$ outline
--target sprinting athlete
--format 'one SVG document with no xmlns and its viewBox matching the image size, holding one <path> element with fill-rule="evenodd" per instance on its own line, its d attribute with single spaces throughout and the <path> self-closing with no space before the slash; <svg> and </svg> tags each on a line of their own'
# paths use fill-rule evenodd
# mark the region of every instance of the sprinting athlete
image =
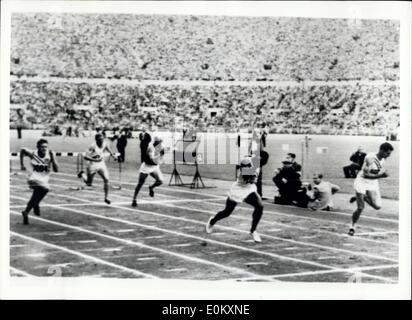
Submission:
<svg viewBox="0 0 412 320">
<path fill-rule="evenodd" d="M 149 186 L 149 193 L 150 197 L 154 197 L 154 188 L 159 186 L 163 184 L 163 177 L 162 173 L 160 169 L 160 164 L 163 158 L 165 151 L 162 145 L 162 140 L 158 137 L 154 137 L 154 140 L 152 144 L 150 144 L 150 139 L 146 152 L 142 157 L 142 163 L 139 172 L 138 182 L 135 189 L 132 202 L 132 206 L 135 207 L 138 205 L 136 200 L 140 190 L 144 184 L 149 174 L 151 176 L 156 180 L 153 184 Z"/>
<path fill-rule="evenodd" d="M 83 179 L 87 186 L 91 186 L 96 173 L 100 175 L 104 182 L 104 202 L 110 205 L 111 201 L 108 199 L 109 185 L 109 174 L 104 159 L 104 154 L 106 150 L 114 160 L 118 160 L 117 159 L 114 154 L 104 140 L 104 135 L 98 132 L 95 136 L 95 143 L 90 146 L 84 157 L 89 162 L 87 168 L 87 175 L 82 171 L 78 173 L 78 177 Z"/>
<path fill-rule="evenodd" d="M 240 162 L 240 174 L 236 182 L 232 186 L 229 193 L 224 210 L 217 213 L 214 217 L 210 218 L 206 225 L 206 232 L 211 233 L 215 224 L 220 220 L 225 218 L 231 215 L 238 203 L 245 202 L 254 207 L 250 232 L 252 237 L 255 242 L 262 242 L 261 238 L 256 229 L 263 213 L 263 204 L 261 198 L 257 192 L 256 180 L 257 178 L 259 168 L 254 168 L 251 157 L 247 157 Z"/>
<path fill-rule="evenodd" d="M 381 199 L 379 185 L 379 179 L 388 177 L 388 173 L 383 168 L 384 160 L 389 157 L 394 149 L 390 143 L 384 142 L 386 143 L 381 144 L 378 153 L 370 153 L 366 155 L 362 168 L 359 172 L 354 182 L 354 188 L 357 196 L 350 198 L 351 203 L 357 201 L 357 207 L 352 216 L 352 224 L 348 233 L 351 237 L 355 234 L 356 224 L 365 206 L 365 202 L 369 204 L 373 208 L 378 211 L 381 207 Z"/>
<path fill-rule="evenodd" d="M 44 139 L 37 140 L 37 150 L 35 151 L 29 150 L 25 148 L 21 148 L 20 157 L 21 170 L 25 171 L 24 160 L 25 155 L 31 159 L 32 171 L 28 179 L 29 186 L 33 191 L 32 196 L 22 214 L 23 216 L 23 224 L 28 225 L 29 221 L 28 216 L 32 208 L 35 215 L 40 216 L 40 209 L 39 204 L 49 191 L 49 185 L 50 167 L 52 167 L 54 172 L 58 172 L 58 165 L 55 159 L 55 157 L 52 151 L 48 149 L 48 142 Z"/>
</svg>

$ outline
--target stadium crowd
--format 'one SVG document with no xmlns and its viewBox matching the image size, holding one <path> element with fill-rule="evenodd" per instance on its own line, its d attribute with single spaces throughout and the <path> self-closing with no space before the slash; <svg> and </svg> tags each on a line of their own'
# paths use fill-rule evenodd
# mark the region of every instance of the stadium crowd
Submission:
<svg viewBox="0 0 412 320">
<path fill-rule="evenodd" d="M 17 13 L 12 16 L 11 75 L 48 76 L 61 77 L 150 79 L 165 80 L 211 80 L 244 81 L 266 80 L 281 81 L 319 80 L 323 81 L 340 80 L 399 80 L 399 23 L 392 20 L 312 19 L 306 18 L 264 17 L 192 16 L 141 15 L 119 14 L 77 14 Z"/>
<path fill-rule="evenodd" d="M 175 16 L 155 15 L 15 13 L 12 17 L 11 56 L 11 105 L 24 109 L 28 126 L 45 127 L 53 132 L 61 132 L 61 126 L 72 128 L 77 132 L 94 128 L 126 127 L 137 129 L 144 123 L 153 130 L 159 128 L 169 130 L 184 125 L 194 126 L 200 130 L 220 130 L 231 131 L 264 124 L 272 133 L 307 133 L 380 135 L 395 130 L 399 123 L 399 86 L 394 80 L 399 80 L 399 22 L 387 20 L 371 20 L 209 16 Z M 163 81 L 159 85 L 125 83 L 130 79 Z M 72 82 L 52 81 L 57 78 L 77 80 Z M 199 85 L 196 80 L 206 81 L 213 85 Z M 184 84 L 170 84 L 169 80 L 176 80 Z M 111 79 L 120 79 L 120 84 L 111 83 Z M 378 79 L 382 84 L 366 83 Z M 226 81 L 226 84 L 213 83 L 216 80 Z M 102 81 L 85 81 L 81 79 L 96 79 Z M 273 82 L 270 86 L 258 81 Z M 247 81 L 249 85 L 241 85 L 241 81 Z"/>
<path fill-rule="evenodd" d="M 184 123 L 205 131 L 215 128 L 223 128 L 228 131 L 251 127 L 253 125 L 265 123 L 271 133 L 340 133 L 373 135 L 386 133 L 388 124 L 399 124 L 399 88 L 395 85 L 387 85 L 382 87 L 366 85 L 349 86 L 288 86 L 284 87 L 262 86 L 180 86 L 176 85 L 164 86 L 153 85 L 141 86 L 79 83 L 13 81 L 11 85 L 10 104 L 25 106 L 27 120 L 34 124 L 66 124 L 71 126 L 75 123 L 86 130 L 90 127 L 110 128 L 127 126 L 137 130 L 142 123 L 154 129 L 173 129 Z"/>
</svg>

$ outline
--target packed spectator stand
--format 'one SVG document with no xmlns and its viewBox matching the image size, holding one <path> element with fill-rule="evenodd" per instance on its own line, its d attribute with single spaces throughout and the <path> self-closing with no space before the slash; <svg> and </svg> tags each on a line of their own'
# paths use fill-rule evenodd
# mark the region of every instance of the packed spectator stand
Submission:
<svg viewBox="0 0 412 320">
<path fill-rule="evenodd" d="M 234 130 L 250 127 L 255 123 L 265 123 L 273 133 L 311 133 L 383 135 L 399 126 L 399 23 L 388 20 L 366 20 L 251 17 L 136 15 L 118 14 L 71 14 L 21 13 L 12 15 L 11 77 L 10 100 L 12 105 L 22 105 L 25 109 L 28 123 L 32 125 L 72 123 L 83 128 L 125 126 L 138 129 L 142 122 L 154 128 L 170 129 L 175 127 L 180 120 L 204 130 Z"/>
</svg>

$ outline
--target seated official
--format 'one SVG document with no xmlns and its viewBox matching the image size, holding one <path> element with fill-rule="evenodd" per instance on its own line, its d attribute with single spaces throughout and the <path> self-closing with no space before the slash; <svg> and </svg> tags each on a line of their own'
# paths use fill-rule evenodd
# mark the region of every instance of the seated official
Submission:
<svg viewBox="0 0 412 320">
<path fill-rule="evenodd" d="M 286 157 L 292 162 L 292 167 L 301 177 L 302 166 L 298 163 L 296 161 L 296 154 L 292 153 L 288 153 Z"/>
<path fill-rule="evenodd" d="M 308 204 L 308 208 L 314 211 L 319 210 L 329 211 L 334 209 L 333 208 L 332 195 L 339 191 L 340 191 L 340 187 L 331 183 L 327 181 L 323 181 L 323 175 L 319 173 L 315 173 L 313 177 L 314 186 L 313 187 L 313 195 L 311 199 Z"/>
<path fill-rule="evenodd" d="M 293 168 L 293 163 L 288 157 L 282 161 L 283 167 L 275 171 L 275 176 L 273 177 L 273 181 L 278 188 L 279 196 L 275 196 L 274 203 L 279 204 L 291 205 L 295 205 L 301 207 L 306 207 L 309 200 L 309 198 L 306 193 L 306 189 L 302 185 L 300 178 L 300 174 Z"/>
</svg>

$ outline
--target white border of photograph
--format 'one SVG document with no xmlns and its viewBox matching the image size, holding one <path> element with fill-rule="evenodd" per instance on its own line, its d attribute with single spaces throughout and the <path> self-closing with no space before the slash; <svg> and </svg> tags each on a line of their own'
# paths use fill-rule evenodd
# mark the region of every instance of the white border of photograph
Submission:
<svg viewBox="0 0 412 320">
<path fill-rule="evenodd" d="M 191 15 L 265 16 L 288 17 L 336 18 L 382 19 L 394 19 L 400 21 L 400 89 L 401 116 L 400 167 L 399 258 L 399 284 L 328 283 L 235 283 L 227 281 L 141 280 L 123 280 L 80 278 L 46 278 L 10 277 L 9 262 L 9 162 L 8 156 L 0 158 L 1 176 L 3 183 L 0 190 L 1 213 L 0 218 L 0 298 L 5 299 L 185 299 L 348 299 L 410 299 L 411 295 L 411 149 L 411 92 L 411 4 L 407 2 L 254 2 L 217 2 L 213 1 L 195 2 L 170 2 L 156 1 L 150 2 L 68 1 L 6 1 L 1 1 L 1 106 L 0 110 L 1 130 L 1 146 L 9 153 L 9 121 L 10 51 L 10 17 L 12 12 L 53 12 L 98 13 L 168 14 Z"/>
</svg>

